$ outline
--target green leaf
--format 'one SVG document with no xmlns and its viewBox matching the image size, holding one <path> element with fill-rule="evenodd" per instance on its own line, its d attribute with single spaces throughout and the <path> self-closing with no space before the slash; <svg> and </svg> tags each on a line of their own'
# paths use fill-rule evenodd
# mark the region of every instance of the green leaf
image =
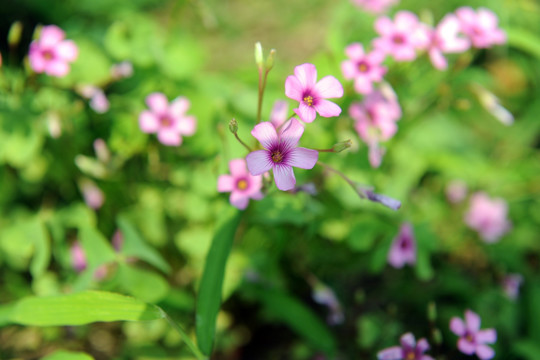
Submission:
<svg viewBox="0 0 540 360">
<path fill-rule="evenodd" d="M 62 350 L 58 350 L 53 353 L 41 358 L 41 360 L 92 360 L 95 359 L 91 356 L 85 353 L 81 352 L 75 352 Z"/>
<path fill-rule="evenodd" d="M 85 291 L 78 293 L 46 297 L 28 297 L 17 302 L 10 316 L 11 322 L 24 325 L 39 326 L 81 325 L 96 322 L 153 320 L 165 317 L 158 307 L 143 302 L 134 298 L 114 293 L 97 291 Z"/>
<path fill-rule="evenodd" d="M 223 279 L 224 279 L 226 263 L 233 244 L 235 233 L 241 217 L 241 213 L 236 211 L 228 216 L 222 216 L 226 220 L 218 229 L 214 237 L 206 259 L 205 266 L 201 281 L 197 300 L 196 319 L 196 331 L 199 349 L 206 355 L 211 354 L 215 332 L 217 315 L 221 304 Z"/>
<path fill-rule="evenodd" d="M 154 248 L 150 246 L 141 238 L 133 225 L 124 217 L 118 217 L 117 222 L 124 238 L 123 246 L 121 252 L 127 256 L 133 256 L 145 261 L 166 273 L 170 273 L 170 266 Z"/>
<path fill-rule="evenodd" d="M 115 260 L 116 254 L 109 242 L 105 238 L 97 229 L 89 226 L 85 226 L 80 229 L 79 234 L 82 246 L 86 255 L 90 271 L 94 271 L 99 266 L 105 263 Z"/>
<path fill-rule="evenodd" d="M 122 288 L 132 295 L 145 301 L 152 302 L 157 302 L 166 296 L 169 290 L 169 285 L 161 276 L 148 270 L 139 269 L 122 263 L 119 268 L 119 280 Z"/>
<path fill-rule="evenodd" d="M 506 29 L 508 37 L 508 43 L 509 45 L 520 49 L 526 51 L 540 59 L 540 37 L 536 36 L 535 34 L 523 29 L 510 28 Z"/>
</svg>

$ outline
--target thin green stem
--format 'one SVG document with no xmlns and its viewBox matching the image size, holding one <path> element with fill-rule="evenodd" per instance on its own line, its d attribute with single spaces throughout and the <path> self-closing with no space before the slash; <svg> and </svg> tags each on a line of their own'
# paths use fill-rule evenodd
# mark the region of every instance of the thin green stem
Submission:
<svg viewBox="0 0 540 360">
<path fill-rule="evenodd" d="M 270 70 L 271 69 L 266 69 L 264 73 L 264 76 L 262 76 L 262 69 L 259 69 L 259 90 L 258 97 L 257 118 L 257 123 L 261 123 L 261 118 L 262 106 L 265 88 L 266 86 L 268 74 Z"/>
<path fill-rule="evenodd" d="M 343 178 L 353 189 L 357 194 L 358 192 L 358 190 L 355 182 L 348 178 L 345 174 L 338 170 L 332 167 L 331 166 L 320 161 L 317 161 L 317 165 L 318 164 L 322 166 L 326 169 L 337 174 Z"/>
<path fill-rule="evenodd" d="M 241 140 L 237 134 L 238 133 L 234 133 L 235 138 L 250 152 L 254 151 L 245 143 Z"/>
<path fill-rule="evenodd" d="M 199 349 L 195 345 L 189 336 L 164 310 L 158 307 L 163 316 L 167 321 L 180 335 L 182 339 L 190 349 L 195 356 L 199 360 L 208 360 L 208 357 L 201 353 Z"/>
</svg>

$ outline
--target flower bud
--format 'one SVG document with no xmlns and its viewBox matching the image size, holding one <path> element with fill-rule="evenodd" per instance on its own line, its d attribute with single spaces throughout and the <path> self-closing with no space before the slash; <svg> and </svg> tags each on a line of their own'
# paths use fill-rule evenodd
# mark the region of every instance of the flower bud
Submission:
<svg viewBox="0 0 540 360">
<path fill-rule="evenodd" d="M 233 118 L 229 123 L 229 130 L 232 132 L 230 133 L 236 134 L 238 130 L 238 125 L 237 121 Z"/>
<path fill-rule="evenodd" d="M 275 49 L 271 49 L 269 54 L 266 60 L 266 71 L 268 71 L 272 69 L 274 64 L 274 59 L 276 51 Z"/>
<path fill-rule="evenodd" d="M 17 45 L 20 41 L 22 33 L 23 26 L 21 22 L 19 21 L 15 21 L 11 26 L 8 33 L 8 43 L 10 47 L 13 47 Z"/>
<path fill-rule="evenodd" d="M 336 153 L 338 153 L 352 146 L 352 141 L 350 139 L 336 143 L 332 148 L 332 151 Z"/>
<path fill-rule="evenodd" d="M 428 317 L 428 320 L 431 322 L 435 322 L 437 318 L 437 310 L 436 305 L 434 302 L 430 302 L 428 305 L 427 313 Z"/>
<path fill-rule="evenodd" d="M 255 45 L 255 61 L 259 69 L 263 69 L 262 68 L 264 64 L 263 53 L 262 46 L 260 42 L 257 42 Z"/>
</svg>

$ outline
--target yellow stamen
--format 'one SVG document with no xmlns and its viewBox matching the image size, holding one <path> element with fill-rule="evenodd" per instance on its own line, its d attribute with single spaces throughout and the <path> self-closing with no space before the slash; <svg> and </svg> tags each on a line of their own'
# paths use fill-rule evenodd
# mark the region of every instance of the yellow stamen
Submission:
<svg viewBox="0 0 540 360">
<path fill-rule="evenodd" d="M 363 63 L 361 63 L 358 67 L 359 71 L 362 72 L 366 72 L 367 70 L 367 65 Z"/>
<path fill-rule="evenodd" d="M 243 190 L 247 189 L 248 185 L 247 181 L 243 179 L 237 182 L 237 187 L 239 190 Z"/>
<path fill-rule="evenodd" d="M 313 97 L 311 96 L 307 96 L 303 98 L 304 102 L 309 106 L 312 106 L 313 104 Z"/>
<path fill-rule="evenodd" d="M 277 152 L 272 153 L 271 157 L 274 162 L 275 163 L 279 163 L 283 160 L 283 156 L 280 151 L 275 151 Z"/>
<path fill-rule="evenodd" d="M 407 355 L 406 360 L 415 360 L 416 357 L 414 352 L 409 352 Z"/>
</svg>

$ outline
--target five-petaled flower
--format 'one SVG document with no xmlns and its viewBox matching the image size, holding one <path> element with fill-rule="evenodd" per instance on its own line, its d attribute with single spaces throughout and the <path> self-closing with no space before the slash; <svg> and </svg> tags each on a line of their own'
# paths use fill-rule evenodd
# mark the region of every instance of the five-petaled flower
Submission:
<svg viewBox="0 0 540 360">
<path fill-rule="evenodd" d="M 261 191 L 262 185 L 262 176 L 253 176 L 247 171 L 245 159 L 241 158 L 237 159 L 234 159 L 229 162 L 230 175 L 219 175 L 217 188 L 219 192 L 231 192 L 230 199 L 230 204 L 243 211 L 247 207 L 250 199 L 260 200 L 264 197 Z"/>
<path fill-rule="evenodd" d="M 303 127 L 297 119 L 293 118 L 282 126 L 278 135 L 274 126 L 269 122 L 264 122 L 255 126 L 251 133 L 262 145 L 264 149 L 251 152 L 246 156 L 247 164 L 249 171 L 252 175 L 260 175 L 272 168 L 276 185 L 281 190 L 286 191 L 294 188 L 296 181 L 292 167 L 298 167 L 304 169 L 312 169 L 318 160 L 318 151 L 301 147 L 296 147 L 304 131 Z"/>
<path fill-rule="evenodd" d="M 62 77 L 68 74 L 70 70 L 69 63 L 75 61 L 78 56 L 78 48 L 72 40 L 65 40 L 65 34 L 63 30 L 54 25 L 51 25 L 42 27 L 39 39 L 32 41 L 30 45 L 29 54 L 29 62 L 32 69 L 37 73 L 45 73 L 51 76 Z"/>
<path fill-rule="evenodd" d="M 491 199 L 485 192 L 477 192 L 471 196 L 469 209 L 465 216 L 465 221 L 468 226 L 478 232 L 485 242 L 492 243 L 498 241 L 500 237 L 510 230 L 511 226 L 511 222 L 507 218 L 508 206 L 505 200 L 501 198 L 497 198 Z"/>
<path fill-rule="evenodd" d="M 496 342 L 497 336 L 496 330 L 492 328 L 488 329 L 480 330 L 481 319 L 477 314 L 470 310 L 465 310 L 465 323 L 461 318 L 453 317 L 450 322 L 450 330 L 458 336 L 460 337 L 457 344 L 458 349 L 463 353 L 468 355 L 472 355 L 475 353 L 480 359 L 484 360 L 493 358 L 495 354 L 494 350 L 485 344 L 491 344 Z"/>
<path fill-rule="evenodd" d="M 293 110 L 300 118 L 304 122 L 311 123 L 315 118 L 317 113 L 323 117 L 329 117 L 338 116 L 341 112 L 341 108 L 333 102 L 326 100 L 328 98 L 338 98 L 343 96 L 343 88 L 339 81 L 333 76 L 326 76 L 317 82 L 317 71 L 315 65 L 307 63 L 295 67 L 294 71 L 295 75 L 288 76 L 285 83 L 285 92 L 286 96 L 294 100 L 299 101 L 299 107 Z"/>
<path fill-rule="evenodd" d="M 388 254 L 388 262 L 395 268 L 402 268 L 405 264 L 414 265 L 416 262 L 416 242 L 413 233 L 412 226 L 408 223 L 403 223 L 398 234 L 393 241 Z"/>
<path fill-rule="evenodd" d="M 188 99 L 184 97 L 178 97 L 169 104 L 165 94 L 155 92 L 146 97 L 146 102 L 150 109 L 142 112 L 139 117 L 139 124 L 142 131 L 146 133 L 157 133 L 157 138 L 162 144 L 170 146 L 179 146 L 182 142 L 182 135 L 189 136 L 194 134 L 196 127 L 196 122 L 195 117 L 184 115 L 191 104 Z"/>
<path fill-rule="evenodd" d="M 381 351 L 377 354 L 378 360 L 434 360 L 431 356 L 423 354 L 430 348 L 429 344 L 425 338 L 420 338 L 417 343 L 414 336 L 412 333 L 403 334 L 400 339 L 401 346 L 396 346 L 385 349 Z"/>
<path fill-rule="evenodd" d="M 460 36 L 461 30 L 461 26 L 457 17 L 453 14 L 448 14 L 438 24 L 435 29 L 428 29 L 430 40 L 428 47 L 428 53 L 431 61 L 434 67 L 439 70 L 445 70 L 448 65 L 446 58 L 443 55 L 443 53 L 458 53 L 463 52 L 469 49 L 470 43 L 468 39 Z"/>
<path fill-rule="evenodd" d="M 349 80 L 354 78 L 354 87 L 357 92 L 363 94 L 368 94 L 373 91 L 373 82 L 380 82 L 386 72 L 386 68 L 381 65 L 385 58 L 385 54 L 379 51 L 373 51 L 369 53 L 365 53 L 363 46 L 359 43 L 354 43 L 346 47 L 345 52 L 348 58 L 348 59 L 342 62 L 341 66 L 344 77 Z"/>
<path fill-rule="evenodd" d="M 473 46 L 477 48 L 487 48 L 493 45 L 506 43 L 506 33 L 498 27 L 498 18 L 491 10 L 484 8 L 479 8 L 476 12 L 470 7 L 465 6 L 456 10 L 456 14 L 460 22 L 462 32 L 469 37 Z"/>
</svg>

